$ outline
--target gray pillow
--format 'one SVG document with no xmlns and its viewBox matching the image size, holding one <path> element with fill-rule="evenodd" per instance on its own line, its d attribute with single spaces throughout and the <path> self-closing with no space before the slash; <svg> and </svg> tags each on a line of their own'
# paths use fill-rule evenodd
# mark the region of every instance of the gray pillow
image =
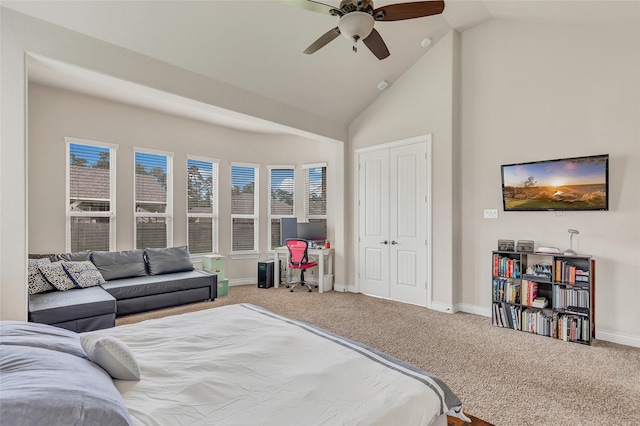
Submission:
<svg viewBox="0 0 640 426">
<path fill-rule="evenodd" d="M 181 246 L 183 247 L 163 248 L 148 248 L 144 250 L 147 261 L 150 275 L 156 275 L 177 272 L 190 271 L 194 269 L 187 246 Z"/>
<path fill-rule="evenodd" d="M 2 344 L 0 354 L 0 374 L 2 378 L 2 392 L 0 392 L 0 405 L 2 409 L 2 424 L 13 425 L 130 425 L 131 421 L 125 405 L 110 376 L 98 366 L 87 359 L 80 358 L 67 353 L 37 347 L 6 345 Z"/>
<path fill-rule="evenodd" d="M 85 251 L 71 253 L 68 253 L 60 254 L 57 256 L 59 260 L 66 261 L 87 261 L 91 260 L 91 251 Z"/>
<path fill-rule="evenodd" d="M 81 358 L 88 359 L 88 357 L 80 342 L 79 334 L 69 330 L 45 324 L 31 322 L 0 320 L 0 344 L 4 351 L 5 345 L 10 345 L 26 347 L 36 347 L 70 354 Z"/>
<path fill-rule="evenodd" d="M 100 251 L 93 251 L 91 259 L 99 271 L 104 279 L 108 281 L 113 280 L 132 277 L 143 276 L 147 275 L 146 266 L 144 259 L 144 252 L 141 250 L 135 250 L 131 251 L 120 251 L 116 252 Z"/>
</svg>

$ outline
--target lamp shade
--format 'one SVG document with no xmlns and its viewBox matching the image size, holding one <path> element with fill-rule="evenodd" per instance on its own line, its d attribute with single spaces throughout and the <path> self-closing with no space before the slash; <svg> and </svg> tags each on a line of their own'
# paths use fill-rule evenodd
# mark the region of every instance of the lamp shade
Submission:
<svg viewBox="0 0 640 426">
<path fill-rule="evenodd" d="M 357 40 L 364 39 L 369 36 L 374 26 L 374 18 L 369 14 L 364 12 L 354 11 L 342 16 L 339 22 L 338 27 L 342 35 L 351 40 Z"/>
</svg>

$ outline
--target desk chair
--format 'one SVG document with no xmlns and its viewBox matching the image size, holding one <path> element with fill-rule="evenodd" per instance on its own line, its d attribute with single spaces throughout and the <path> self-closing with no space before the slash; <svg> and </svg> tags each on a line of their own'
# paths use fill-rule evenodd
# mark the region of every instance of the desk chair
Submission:
<svg viewBox="0 0 640 426">
<path fill-rule="evenodd" d="M 312 288 L 304 279 L 304 273 L 306 269 L 314 267 L 319 264 L 316 262 L 309 262 L 308 255 L 308 241 L 302 239 L 292 238 L 285 241 L 287 247 L 289 252 L 288 261 L 288 267 L 294 269 L 300 269 L 300 280 L 290 284 L 289 286 L 291 293 L 296 285 L 306 285 L 308 288 L 308 292 L 312 292 Z"/>
</svg>

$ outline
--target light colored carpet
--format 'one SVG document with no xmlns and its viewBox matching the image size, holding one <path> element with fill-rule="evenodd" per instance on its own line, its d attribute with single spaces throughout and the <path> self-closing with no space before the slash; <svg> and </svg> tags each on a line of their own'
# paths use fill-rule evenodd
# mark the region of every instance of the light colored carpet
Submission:
<svg viewBox="0 0 640 426">
<path fill-rule="evenodd" d="M 291 294 L 286 288 L 259 289 L 255 286 L 236 286 L 229 289 L 229 295 L 216 300 L 119 318 L 118 325 L 147 319 L 236 303 L 252 303 L 289 317 L 314 324 L 333 332 L 361 342 L 441 377 L 462 400 L 464 411 L 496 425 L 640 425 L 640 349 L 596 340 L 592 346 L 564 342 L 549 338 L 492 326 L 489 318 L 464 313 L 446 314 L 411 305 L 350 293 L 329 292 L 321 294 L 300 289 Z"/>
</svg>

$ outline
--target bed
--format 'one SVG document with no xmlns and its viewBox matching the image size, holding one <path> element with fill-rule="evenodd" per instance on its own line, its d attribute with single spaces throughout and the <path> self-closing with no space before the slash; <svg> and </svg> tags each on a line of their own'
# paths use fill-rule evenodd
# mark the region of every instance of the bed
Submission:
<svg viewBox="0 0 640 426">
<path fill-rule="evenodd" d="M 462 412 L 460 399 L 438 378 L 363 345 L 308 324 L 296 321 L 251 304 L 238 304 L 156 319 L 78 335 L 83 340 L 103 338 L 123 343 L 122 352 L 130 351 L 140 380 L 112 380 L 133 425 L 391 425 L 446 425 L 446 413 L 467 420 Z M 4 349 L 0 368 L 6 370 Z M 1 389 L 4 408 L 5 389 Z"/>
</svg>

